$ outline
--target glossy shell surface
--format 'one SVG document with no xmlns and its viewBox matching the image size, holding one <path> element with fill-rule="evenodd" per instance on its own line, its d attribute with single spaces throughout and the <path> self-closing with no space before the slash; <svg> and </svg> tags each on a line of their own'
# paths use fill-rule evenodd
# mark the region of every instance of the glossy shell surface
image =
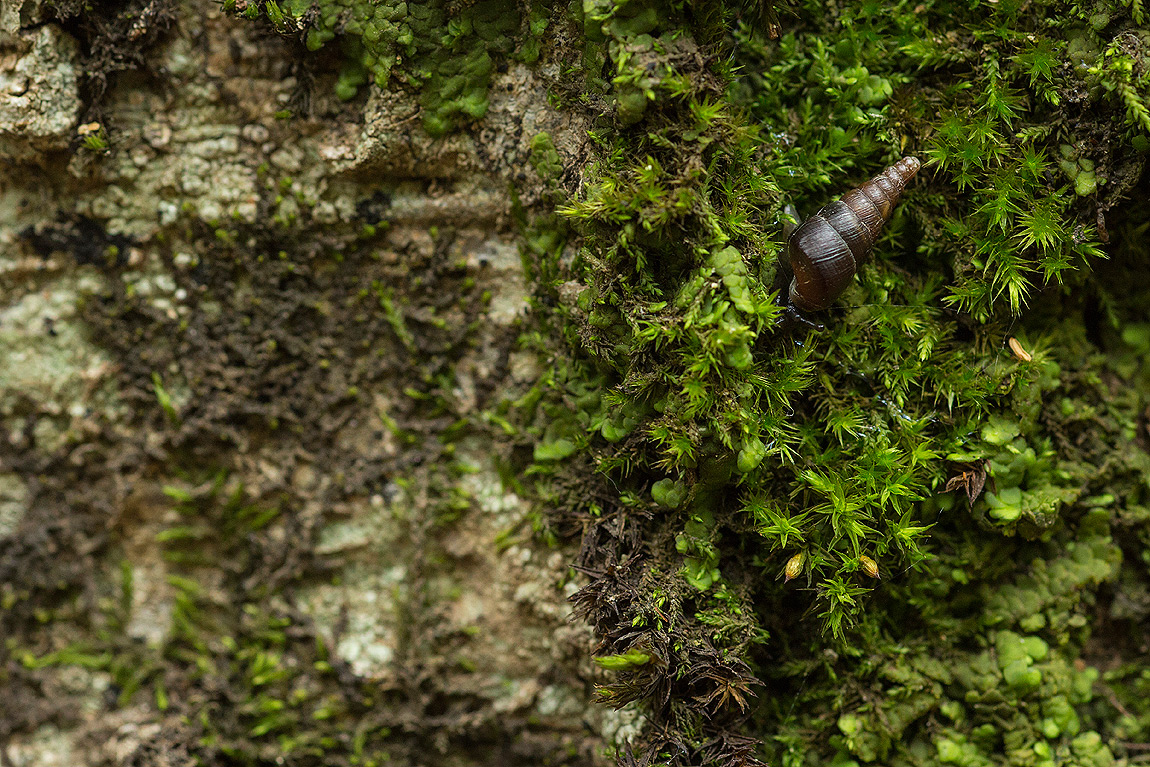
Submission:
<svg viewBox="0 0 1150 767">
<path fill-rule="evenodd" d="M 859 187 L 848 192 L 839 200 L 824 206 L 794 231 L 788 241 L 787 257 L 794 276 L 789 293 L 790 303 L 799 310 L 816 311 L 828 307 L 844 290 L 862 262 L 868 256 L 881 229 L 889 218 L 904 189 L 920 168 L 919 159 L 906 157 Z"/>
</svg>

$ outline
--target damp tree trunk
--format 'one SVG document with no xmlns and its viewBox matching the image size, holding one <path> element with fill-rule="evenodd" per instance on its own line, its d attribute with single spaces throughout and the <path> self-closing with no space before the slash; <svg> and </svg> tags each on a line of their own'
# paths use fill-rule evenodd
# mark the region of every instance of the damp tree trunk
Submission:
<svg viewBox="0 0 1150 767">
<path fill-rule="evenodd" d="M 1136 765 L 1150 747 L 1150 642 L 1150 332 L 1145 157 L 1150 148 L 1150 32 L 1140 3 L 814 3 L 778 7 L 741 0 L 228 0 L 0 1 L 0 765 L 722 765 Z M 792 206 L 811 220 L 789 243 Z"/>
<path fill-rule="evenodd" d="M 488 76 L 486 118 L 429 134 L 419 88 L 400 79 L 343 92 L 347 66 L 337 44 L 311 54 L 300 33 L 228 14 L 213 2 L 46 3 L 5 1 L 0 30 L 0 280 L 0 403 L 6 428 L 0 449 L 0 690 L 0 747 L 12 764 L 72 764 L 301 763 L 522 764 L 599 762 L 604 732 L 625 720 L 587 704 L 591 694 L 590 630 L 569 620 L 570 547 L 547 546 L 535 535 L 533 501 L 506 482 L 517 442 L 484 415 L 510 393 L 519 396 L 540 374 L 536 352 L 519 347 L 528 307 L 515 205 L 535 210 L 550 188 L 531 166 L 531 138 L 545 131 L 576 146 L 577 121 L 547 106 L 547 89 L 536 71 L 507 57 Z"/>
</svg>

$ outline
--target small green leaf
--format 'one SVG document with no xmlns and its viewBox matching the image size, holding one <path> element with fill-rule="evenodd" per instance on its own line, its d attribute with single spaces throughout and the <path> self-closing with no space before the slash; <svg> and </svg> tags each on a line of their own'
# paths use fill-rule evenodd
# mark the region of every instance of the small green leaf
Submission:
<svg viewBox="0 0 1150 767">
<path fill-rule="evenodd" d="M 661 506 L 671 509 L 678 508 L 686 497 L 687 487 L 683 482 L 667 478 L 656 481 L 652 486 L 651 494 L 654 501 Z"/>
<path fill-rule="evenodd" d="M 534 461 L 557 461 L 568 457 L 574 453 L 577 448 L 573 441 L 565 438 L 561 438 L 551 442 L 541 443 L 537 444 L 534 449 Z"/>
<path fill-rule="evenodd" d="M 593 658 L 594 662 L 602 668 L 615 671 L 622 670 L 638 666 L 646 665 L 650 661 L 651 656 L 636 650 L 630 650 L 622 654 L 603 656 L 598 656 Z"/>
</svg>

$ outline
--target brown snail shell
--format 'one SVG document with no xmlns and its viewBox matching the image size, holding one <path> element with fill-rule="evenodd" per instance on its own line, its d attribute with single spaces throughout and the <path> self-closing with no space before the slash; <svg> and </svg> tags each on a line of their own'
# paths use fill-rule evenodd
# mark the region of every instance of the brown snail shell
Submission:
<svg viewBox="0 0 1150 767">
<path fill-rule="evenodd" d="M 882 227 L 889 218 L 904 189 L 920 168 L 920 161 L 914 157 L 904 157 L 897 163 L 836 201 L 824 206 L 793 231 L 787 243 L 786 257 L 793 275 L 789 290 L 789 304 L 801 311 L 815 311 L 827 308 L 844 290 L 862 262 L 868 255 Z"/>
</svg>

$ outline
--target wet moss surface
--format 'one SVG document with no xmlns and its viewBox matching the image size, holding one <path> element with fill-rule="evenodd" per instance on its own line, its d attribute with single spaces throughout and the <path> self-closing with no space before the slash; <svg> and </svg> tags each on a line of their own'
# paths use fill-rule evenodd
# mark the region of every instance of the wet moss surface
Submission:
<svg viewBox="0 0 1150 767">
<path fill-rule="evenodd" d="M 13 404 L 4 470 L 22 479 L 26 514 L 0 555 L 1 678 L 12 702 L 0 717 L 0 743 L 45 725 L 81 721 L 93 695 L 77 693 L 69 670 L 97 673 L 108 738 L 125 711 L 164 727 L 150 754 L 208 764 L 416 764 L 427 747 L 512 764 L 599 762 L 587 740 L 443 683 L 468 673 L 465 632 L 444 633 L 435 611 L 459 562 L 437 538 L 477 505 L 462 488 L 464 440 L 490 446 L 509 488 L 532 500 L 538 541 L 577 543 L 575 611 L 594 630 L 598 703 L 639 713 L 641 726 L 603 745 L 621 765 L 1137 764 L 1150 738 L 1147 622 L 1150 618 L 1150 326 L 1143 169 L 1150 145 L 1145 24 L 1141 3 L 812 3 L 771 10 L 749 3 L 588 0 L 550 9 L 531 3 L 234 3 L 225 9 L 303 43 L 299 50 L 342 45 L 327 84 L 344 100 L 366 90 L 410 93 L 431 136 L 481 135 L 494 82 L 511 62 L 544 71 L 552 108 L 589 124 L 590 163 L 547 132 L 529 140 L 533 204 L 506 211 L 518 227 L 533 313 L 498 341 L 464 408 L 457 371 L 481 337 L 490 296 L 467 259 L 468 239 L 445 226 L 402 248 L 389 239 L 391 195 L 365 179 L 343 223 L 279 216 L 273 180 L 253 224 L 179 218 L 146 244 L 68 214 L 24 231 L 21 242 L 45 259 L 67 252 L 102 280 L 78 308 L 91 342 L 112 360 L 116 407 L 62 437 L 36 425 L 60 417 L 30 401 Z M 298 596 L 340 568 L 321 542 L 341 504 L 421 492 L 420 513 L 395 521 L 426 547 L 406 575 L 401 647 L 430 642 L 438 660 L 412 652 L 385 681 L 358 675 Z M 806 214 L 907 154 L 925 162 L 854 282 L 832 308 L 798 324 L 778 305 L 778 260 L 788 203 Z M 139 636 L 138 537 L 160 550 L 171 608 L 160 639 Z M 508 388 L 515 355 L 533 360 Z M 526 532 L 518 522 L 492 548 Z"/>
<path fill-rule="evenodd" d="M 1094 13 L 1055 4 L 956 8 L 943 4 L 803 6 L 773 40 L 771 25 L 735 25 L 740 8 L 631 2 L 583 4 L 590 62 L 603 65 L 616 112 L 595 131 L 601 155 L 561 211 L 576 240 L 572 262 L 536 247 L 539 275 L 553 287 L 550 333 L 567 338 L 532 404 L 542 491 L 560 509 L 559 524 L 586 528 L 581 564 L 592 581 L 575 599 L 602 639 L 596 651 L 616 675 L 599 693 L 612 706 L 640 700 L 649 718 L 645 737 L 621 750 L 623 763 L 719 764 L 771 763 L 1105 763 L 1140 755 L 1133 713 L 1104 678 L 1130 685 L 1149 648 L 1136 628 L 1146 603 L 1112 622 L 1114 583 L 1146 582 L 1145 504 L 1147 444 L 1144 363 L 1131 346 L 1144 322 L 1142 213 L 1128 207 L 1141 181 L 1146 135 L 1138 114 L 1145 91 L 1137 8 Z M 783 203 L 811 208 L 912 153 L 927 163 L 854 284 L 813 330 L 787 321 L 773 297 Z M 1095 629 L 1130 636 L 1124 660 L 1092 658 Z M 1123 358 L 1124 378 L 1105 372 Z"/>
</svg>

